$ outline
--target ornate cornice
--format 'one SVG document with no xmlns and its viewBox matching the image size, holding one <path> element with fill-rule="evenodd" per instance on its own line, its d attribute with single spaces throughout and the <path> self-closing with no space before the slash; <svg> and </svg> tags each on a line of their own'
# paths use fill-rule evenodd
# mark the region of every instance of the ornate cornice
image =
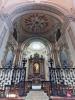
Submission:
<svg viewBox="0 0 75 100">
<path fill-rule="evenodd" d="M 46 4 L 22 4 L 24 5 L 21 4 L 19 5 L 14 8 L 12 9 L 14 9 L 13 12 L 9 13 L 11 12 L 7 13 L 10 15 L 12 21 L 14 21 L 16 18 L 29 12 L 30 14 L 31 11 L 35 11 L 36 13 L 36 10 L 40 11 L 38 10 L 44 11 L 58 15 L 59 17 L 62 16 L 61 20 L 62 19 L 63 21 L 64 17 L 64 14 L 52 6 L 50 4 L 50 6 Z"/>
</svg>

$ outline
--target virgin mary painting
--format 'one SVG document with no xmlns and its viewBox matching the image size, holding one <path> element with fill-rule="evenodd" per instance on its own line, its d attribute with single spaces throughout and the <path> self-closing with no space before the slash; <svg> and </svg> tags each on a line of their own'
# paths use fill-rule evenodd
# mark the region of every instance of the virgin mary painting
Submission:
<svg viewBox="0 0 75 100">
<path fill-rule="evenodd" d="M 39 63 L 34 63 L 33 70 L 34 73 L 36 74 L 40 73 L 40 67 Z"/>
</svg>

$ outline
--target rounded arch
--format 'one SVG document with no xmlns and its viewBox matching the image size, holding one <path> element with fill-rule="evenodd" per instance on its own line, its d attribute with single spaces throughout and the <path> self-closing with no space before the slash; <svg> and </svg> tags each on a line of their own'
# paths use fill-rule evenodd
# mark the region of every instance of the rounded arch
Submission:
<svg viewBox="0 0 75 100">
<path fill-rule="evenodd" d="M 65 17 L 66 19 L 68 15 L 70 15 L 68 10 L 63 8 L 63 7 L 60 6 L 56 4 L 50 2 L 49 4 L 47 3 L 21 3 L 13 5 L 14 6 L 10 8 L 12 9 L 8 9 L 8 11 L 3 15 L 5 20 L 6 20 L 6 22 L 8 26 L 10 29 L 11 31 L 10 23 L 9 25 L 10 21 L 12 24 L 12 29 L 13 27 L 13 22 L 18 18 L 27 13 L 30 13 L 32 11 L 37 11 L 35 10 L 40 11 L 42 11 L 49 14 L 54 17 L 58 19 L 62 24 L 65 19 Z"/>
<path fill-rule="evenodd" d="M 41 9 L 42 6 L 42 9 L 45 9 L 48 8 L 49 11 L 51 9 L 52 10 L 52 9 L 59 12 L 59 13 L 62 13 L 64 16 L 69 15 L 69 11 L 67 9 L 57 4 L 52 2 L 40 2 L 40 3 L 35 3 L 35 2 L 22 2 L 22 3 L 15 4 L 12 7 L 11 6 L 9 8 L 12 8 L 7 10 L 8 14 L 12 15 L 11 14 L 13 15 L 16 14 L 20 12 L 21 13 L 21 12 L 24 12 L 25 10 L 30 10 L 30 9 L 39 9 L 40 8 Z M 40 7 L 39 7 L 40 6 Z M 38 7 L 38 8 L 37 8 Z"/>
<path fill-rule="evenodd" d="M 22 43 L 21 48 L 20 59 L 19 57 L 20 61 L 23 59 L 23 55 L 25 59 L 26 57 L 27 61 L 26 66 L 27 70 L 26 75 L 26 80 L 28 76 L 28 71 L 29 65 L 28 67 L 29 62 L 28 64 L 28 59 L 32 56 L 33 58 L 34 54 L 36 54 L 36 53 L 41 55 L 39 55 L 40 57 L 43 56 L 45 60 L 44 62 L 45 70 L 46 76 L 45 74 L 46 80 L 50 80 L 49 79 L 47 72 L 48 74 L 48 68 L 49 66 L 48 61 L 50 58 L 51 54 L 51 50 L 52 46 L 50 42 L 44 38 L 40 37 L 33 37 L 28 39 Z M 43 51 L 40 52 L 41 51 L 36 52 L 34 52 L 33 56 L 32 54 L 28 52 L 28 55 L 30 56 L 24 56 L 23 52 L 24 50 L 25 48 L 26 50 L 25 49 L 25 53 L 27 49 L 26 48 L 30 46 L 31 43 L 36 42 L 36 41 L 41 43 L 45 45 L 45 49 Z M 45 50 L 47 50 L 47 52 L 41 54 L 41 53 L 42 52 Z M 22 63 L 20 62 L 19 62 L 20 64 Z M 32 50 L 31 51 L 32 53 Z"/>
<path fill-rule="evenodd" d="M 21 53 L 24 49 L 24 48 L 28 47 L 30 44 L 31 43 L 37 41 L 41 42 L 42 43 L 46 46 L 47 50 L 47 53 L 50 54 L 51 50 L 51 45 L 49 41 L 44 38 L 40 37 L 34 37 L 30 38 L 23 42 L 21 48 Z M 49 57 L 50 57 L 50 56 L 49 55 Z"/>
<path fill-rule="evenodd" d="M 56 16 L 54 17 L 58 18 L 61 22 L 64 18 L 65 17 L 70 14 L 69 13 L 66 9 L 65 9 L 61 7 L 58 6 L 60 5 L 56 5 L 52 3 L 48 4 L 43 4 L 39 3 L 41 4 L 34 3 L 28 4 L 24 3 L 26 4 L 19 4 L 14 7 L 13 6 L 13 11 L 9 13 L 9 14 L 11 18 L 12 22 L 19 17 L 25 14 L 35 10 L 40 10 L 45 11 L 51 13 L 52 16 Z M 55 15 L 53 15 L 53 14 L 54 14 Z M 60 17 L 60 15 L 61 15 L 61 16 Z"/>
</svg>

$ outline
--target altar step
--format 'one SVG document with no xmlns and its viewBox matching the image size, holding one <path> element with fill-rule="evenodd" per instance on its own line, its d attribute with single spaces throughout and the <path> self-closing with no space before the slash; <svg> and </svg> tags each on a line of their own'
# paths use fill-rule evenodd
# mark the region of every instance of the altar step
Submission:
<svg viewBox="0 0 75 100">
<path fill-rule="evenodd" d="M 42 88 L 41 84 L 37 85 L 32 85 L 32 90 L 41 90 Z"/>
<path fill-rule="evenodd" d="M 25 100 L 49 100 L 49 98 L 46 93 L 43 92 L 45 91 L 40 90 L 42 91 L 33 91 L 33 90 L 29 92 L 25 98 Z"/>
</svg>

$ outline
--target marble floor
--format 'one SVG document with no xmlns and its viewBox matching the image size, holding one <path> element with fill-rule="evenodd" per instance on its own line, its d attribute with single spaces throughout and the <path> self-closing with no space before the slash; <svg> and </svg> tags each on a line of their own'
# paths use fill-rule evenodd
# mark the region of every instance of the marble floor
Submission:
<svg viewBox="0 0 75 100">
<path fill-rule="evenodd" d="M 38 91 L 34 90 L 36 91 L 30 91 L 26 97 L 25 96 L 25 100 L 49 100 L 49 98 L 46 93 L 43 92 L 45 91 Z"/>
</svg>

